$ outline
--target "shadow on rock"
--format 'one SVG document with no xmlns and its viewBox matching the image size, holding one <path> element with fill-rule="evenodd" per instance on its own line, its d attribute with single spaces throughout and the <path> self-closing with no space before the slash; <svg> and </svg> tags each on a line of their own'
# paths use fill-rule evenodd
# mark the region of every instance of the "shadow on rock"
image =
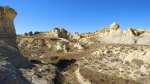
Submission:
<svg viewBox="0 0 150 84">
<path fill-rule="evenodd" d="M 53 79 L 54 84 L 63 84 L 64 78 L 62 74 L 60 73 L 62 72 L 69 66 L 72 64 L 73 64 L 77 61 L 74 59 L 63 59 L 59 60 L 56 64 L 53 64 L 57 67 L 56 76 L 54 80 Z"/>
</svg>

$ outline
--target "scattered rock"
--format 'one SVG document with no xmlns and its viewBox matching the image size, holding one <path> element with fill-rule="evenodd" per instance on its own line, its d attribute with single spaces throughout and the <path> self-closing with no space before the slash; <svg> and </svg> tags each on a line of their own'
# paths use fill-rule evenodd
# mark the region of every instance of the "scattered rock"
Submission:
<svg viewBox="0 0 150 84">
<path fill-rule="evenodd" d="M 119 84 L 126 84 L 128 80 L 128 84 L 148 84 L 150 76 L 149 77 L 150 71 L 150 69 L 147 68 L 150 67 L 150 62 L 147 61 L 150 60 L 148 56 L 147 58 L 148 53 L 147 50 L 148 51 L 150 48 L 149 46 L 141 46 L 133 45 L 135 46 L 127 45 L 102 45 L 100 46 L 99 46 L 97 51 L 94 51 L 91 55 L 87 55 L 83 57 L 82 58 L 79 62 L 82 76 L 85 78 L 87 78 L 93 82 L 93 83 L 97 84 L 100 82 L 103 84 L 111 84 L 112 81 L 115 84 L 117 84 L 119 81 Z M 91 72 L 93 74 L 90 74 L 90 70 Z M 146 54 L 143 52 L 147 52 Z M 100 78 L 102 79 L 104 80 L 100 80 Z M 91 75 L 94 74 L 93 76 Z M 145 59 L 146 58 L 148 59 Z M 111 78 L 112 77 L 114 78 Z"/>
</svg>

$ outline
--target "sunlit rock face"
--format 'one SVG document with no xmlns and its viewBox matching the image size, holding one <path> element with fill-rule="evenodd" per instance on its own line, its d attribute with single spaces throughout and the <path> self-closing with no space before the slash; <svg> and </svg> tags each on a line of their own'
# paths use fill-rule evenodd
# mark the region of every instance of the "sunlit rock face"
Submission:
<svg viewBox="0 0 150 84">
<path fill-rule="evenodd" d="M 7 7 L 0 7 L 0 39 L 1 41 L 5 41 L 6 43 L 15 47 L 16 47 L 16 33 L 14 25 L 14 23 L 13 23 L 15 18 L 17 14 L 15 10 L 11 8 Z"/>
<path fill-rule="evenodd" d="M 114 22 L 110 25 L 110 29 L 114 31 L 115 31 L 119 30 L 119 26 L 120 28 L 119 24 L 118 24 L 115 22 Z"/>
<path fill-rule="evenodd" d="M 67 38 L 68 37 L 67 33 L 68 34 L 67 30 L 66 30 L 62 28 L 55 28 L 49 32 L 50 36 L 56 38 Z"/>
</svg>

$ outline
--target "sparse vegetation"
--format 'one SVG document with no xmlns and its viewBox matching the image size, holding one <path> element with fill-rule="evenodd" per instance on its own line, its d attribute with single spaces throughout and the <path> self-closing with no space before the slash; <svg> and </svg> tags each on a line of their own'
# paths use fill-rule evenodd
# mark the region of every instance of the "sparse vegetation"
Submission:
<svg viewBox="0 0 150 84">
<path fill-rule="evenodd" d="M 150 79 L 150 49 L 149 36 L 149 31 L 144 31 L 133 29 L 129 29 L 129 31 L 123 32 L 118 31 L 120 26 L 114 22 L 109 28 L 105 28 L 99 31 L 95 32 L 86 33 L 84 34 L 76 33 L 77 35 L 72 34 L 63 28 L 55 28 L 48 32 L 33 32 L 31 31 L 22 35 L 17 35 L 17 40 L 15 31 L 9 31 L 14 29 L 12 22 L 16 14 L 14 10 L 6 6 L 1 8 L 5 10 L 0 9 L 0 13 L 7 17 L 0 19 L 1 34 L 0 37 L 1 38 L 0 45 L 0 83 L 4 84 L 6 82 L 9 84 L 25 84 L 21 82 L 27 81 L 28 84 L 149 84 L 150 82 L 149 77 Z M 143 41 L 139 42 L 140 38 Z M 16 36 L 11 37 L 12 34 Z M 141 38 L 140 35 L 144 35 Z M 147 46 L 143 45 L 147 43 Z M 134 43 L 132 42 L 134 39 Z"/>
</svg>

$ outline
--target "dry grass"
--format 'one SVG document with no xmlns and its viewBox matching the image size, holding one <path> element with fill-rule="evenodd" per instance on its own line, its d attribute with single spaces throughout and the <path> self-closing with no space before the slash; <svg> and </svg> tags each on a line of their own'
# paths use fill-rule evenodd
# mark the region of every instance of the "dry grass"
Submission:
<svg viewBox="0 0 150 84">
<path fill-rule="evenodd" d="M 109 75 L 108 75 L 94 71 L 90 70 L 86 68 L 82 68 L 81 70 L 80 68 L 80 72 L 86 79 L 90 79 L 90 82 L 93 84 L 141 84 L 137 82 L 136 82 L 132 80 L 127 79 L 123 79 L 115 76 Z"/>
</svg>

